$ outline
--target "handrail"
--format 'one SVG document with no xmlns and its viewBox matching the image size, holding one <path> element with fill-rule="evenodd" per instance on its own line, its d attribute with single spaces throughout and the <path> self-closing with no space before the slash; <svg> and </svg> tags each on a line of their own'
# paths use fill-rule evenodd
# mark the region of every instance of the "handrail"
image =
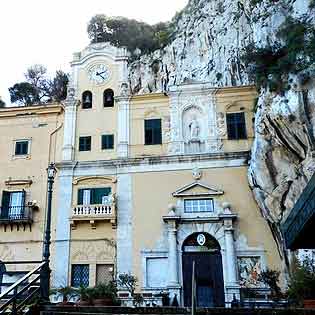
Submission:
<svg viewBox="0 0 315 315">
<path fill-rule="evenodd" d="M 45 261 L 40 264 L 40 265 L 36 267 L 15 283 L 9 287 L 6 291 L 1 294 L 0 295 L 0 300 L 10 292 L 20 285 L 32 275 L 38 271 L 40 269 L 47 263 Z"/>
</svg>

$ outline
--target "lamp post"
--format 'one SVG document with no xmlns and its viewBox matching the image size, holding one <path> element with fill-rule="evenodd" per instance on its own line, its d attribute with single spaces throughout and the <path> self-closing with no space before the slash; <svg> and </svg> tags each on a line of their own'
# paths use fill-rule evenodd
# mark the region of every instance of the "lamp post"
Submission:
<svg viewBox="0 0 315 315">
<path fill-rule="evenodd" d="M 46 221 L 46 225 L 44 237 L 43 252 L 43 262 L 45 262 L 41 272 L 41 295 L 42 299 L 48 301 L 49 299 L 50 275 L 51 271 L 49 266 L 50 258 L 51 231 L 51 215 L 52 201 L 53 185 L 55 176 L 57 171 L 54 163 L 50 163 L 47 169 L 47 176 L 48 174 L 47 183 L 47 206 Z"/>
</svg>

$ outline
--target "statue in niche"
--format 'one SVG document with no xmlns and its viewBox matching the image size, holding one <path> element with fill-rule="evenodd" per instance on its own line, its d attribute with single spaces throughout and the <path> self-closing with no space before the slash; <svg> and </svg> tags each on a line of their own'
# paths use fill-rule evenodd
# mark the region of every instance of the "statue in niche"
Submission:
<svg viewBox="0 0 315 315">
<path fill-rule="evenodd" d="M 195 114 L 192 118 L 191 122 L 189 123 L 190 139 L 191 140 L 199 140 L 199 135 L 200 129 L 199 124 L 197 120 Z"/>
</svg>

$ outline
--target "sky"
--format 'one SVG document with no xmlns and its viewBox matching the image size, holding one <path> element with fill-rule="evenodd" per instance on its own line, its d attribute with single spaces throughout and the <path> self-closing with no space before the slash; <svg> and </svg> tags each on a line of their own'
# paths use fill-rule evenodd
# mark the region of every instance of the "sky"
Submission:
<svg viewBox="0 0 315 315">
<path fill-rule="evenodd" d="M 24 74 L 27 68 L 34 64 L 42 64 L 47 67 L 49 74 L 53 75 L 59 69 L 69 73 L 70 68 L 69 64 L 73 53 L 81 50 L 89 44 L 86 28 L 89 21 L 94 14 L 105 14 L 109 16 L 122 16 L 139 20 L 152 24 L 162 21 L 168 21 L 187 4 L 188 0 L 86 0 L 0 0 L 0 96 L 9 106 L 10 100 L 8 89 L 16 83 L 24 80 Z"/>
</svg>

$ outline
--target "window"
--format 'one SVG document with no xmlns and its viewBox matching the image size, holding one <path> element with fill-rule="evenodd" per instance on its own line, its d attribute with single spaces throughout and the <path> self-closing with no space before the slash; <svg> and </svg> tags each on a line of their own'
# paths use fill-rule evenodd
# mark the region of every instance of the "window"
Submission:
<svg viewBox="0 0 315 315">
<path fill-rule="evenodd" d="M 213 212 L 213 200 L 211 199 L 186 199 L 188 200 L 184 200 L 184 212 L 188 213 L 203 212 Z"/>
<path fill-rule="evenodd" d="M 87 264 L 74 264 L 72 265 L 71 280 L 71 286 L 76 287 L 84 286 L 85 287 L 89 286 L 89 265 Z"/>
<path fill-rule="evenodd" d="M 111 89 L 106 89 L 103 94 L 103 101 L 104 107 L 113 107 L 114 105 L 114 91 Z"/>
<path fill-rule="evenodd" d="M 245 139 L 247 138 L 246 131 L 245 116 L 244 112 L 239 112 L 241 113 L 230 113 L 226 114 L 227 127 L 228 139 L 230 140 Z"/>
<path fill-rule="evenodd" d="M 114 272 L 114 266 L 111 264 L 97 264 L 96 267 L 96 284 L 104 283 L 108 283 L 113 280 Z"/>
<path fill-rule="evenodd" d="M 114 135 L 102 135 L 102 150 L 109 149 L 113 149 L 114 147 Z"/>
<path fill-rule="evenodd" d="M 29 146 L 29 142 L 28 140 L 25 140 L 21 141 L 16 141 L 15 144 L 15 155 L 27 155 L 29 153 L 28 150 Z"/>
<path fill-rule="evenodd" d="M 145 132 L 145 145 L 149 145 L 162 144 L 161 122 L 161 119 L 152 119 L 148 120 L 145 120 L 145 126 L 144 124 Z"/>
<path fill-rule="evenodd" d="M 21 191 L 13 191 L 11 192 L 7 191 L 3 191 L 2 194 L 2 198 L 1 211 L 0 215 L 2 219 L 21 219 L 24 217 L 25 205 L 25 191 L 23 190 Z"/>
<path fill-rule="evenodd" d="M 92 108 L 92 93 L 90 91 L 86 91 L 82 93 L 82 108 L 85 109 Z"/>
<path fill-rule="evenodd" d="M 79 189 L 78 192 L 78 205 L 87 205 L 100 204 L 104 204 L 106 203 L 108 198 L 107 197 L 111 192 L 111 188 L 109 187 L 106 187 L 102 188 L 89 188 Z"/>
<path fill-rule="evenodd" d="M 79 151 L 91 151 L 91 136 L 83 136 L 79 138 Z"/>
</svg>

